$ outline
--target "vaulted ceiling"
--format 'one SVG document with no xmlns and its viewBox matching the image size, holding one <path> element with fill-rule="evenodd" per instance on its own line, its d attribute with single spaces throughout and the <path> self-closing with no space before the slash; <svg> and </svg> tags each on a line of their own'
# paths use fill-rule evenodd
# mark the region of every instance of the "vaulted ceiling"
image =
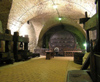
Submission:
<svg viewBox="0 0 100 82">
<path fill-rule="evenodd" d="M 87 11 L 88 12 L 88 16 L 92 17 L 95 13 L 95 3 L 94 5 L 95 0 L 12 0 L 14 1 L 10 0 L 0 0 L 0 20 L 5 21 L 4 23 L 8 21 L 8 27 L 10 28 L 14 27 L 18 28 L 22 25 L 27 21 L 33 18 L 36 20 L 43 19 L 44 19 L 44 22 L 49 20 L 51 18 L 55 18 L 59 17 L 66 18 L 76 21 L 79 21 L 80 18 L 84 17 L 84 13 Z M 55 9 L 54 10 L 53 5 L 57 5 L 57 9 Z M 7 20 L 8 16 L 8 14 L 9 16 L 9 20 Z M 10 11 L 10 15 L 9 15 L 9 11 Z M 10 7 L 11 8 L 11 12 L 10 9 Z M 12 8 L 11 6 L 12 3 Z"/>
<path fill-rule="evenodd" d="M 19 31 L 23 24 L 27 22 L 28 21 L 32 21 L 33 26 L 38 33 L 36 33 L 37 38 L 42 38 L 44 33 L 50 28 L 57 25 L 62 24 L 64 24 L 66 28 L 66 29 L 71 31 L 72 32 L 76 31 L 73 28 L 79 29 L 78 30 L 84 35 L 82 36 L 80 36 L 80 38 L 84 36 L 85 36 L 85 33 L 83 29 L 81 24 L 79 24 L 79 19 L 85 17 L 85 12 L 87 12 L 89 17 L 91 17 L 96 13 L 96 9 L 95 0 L 0 0 L 0 20 L 2 21 L 3 25 L 4 28 L 8 28 L 14 31 Z M 57 5 L 57 9 L 53 8 L 54 5 Z M 60 16 L 62 19 L 60 22 L 58 19 Z M 67 28 L 69 26 L 74 27 L 70 29 Z M 77 35 L 79 36 L 78 33 Z"/>
<path fill-rule="evenodd" d="M 51 18 L 55 19 L 55 18 L 59 17 L 59 16 L 63 18 L 67 18 L 77 22 L 77 20 L 78 22 L 80 18 L 84 17 L 84 13 L 87 11 L 88 12 L 88 16 L 90 16 L 90 17 L 94 15 L 95 13 L 95 3 L 94 5 L 95 0 L 13 0 L 13 2 L 9 17 L 8 26 L 10 28 L 14 28 L 15 26 L 17 31 L 20 27 L 22 25 L 27 21 L 33 18 L 35 20 L 45 19 L 43 21 L 45 22 L 49 20 Z M 57 5 L 57 9 L 55 9 L 54 10 L 53 5 Z"/>
</svg>

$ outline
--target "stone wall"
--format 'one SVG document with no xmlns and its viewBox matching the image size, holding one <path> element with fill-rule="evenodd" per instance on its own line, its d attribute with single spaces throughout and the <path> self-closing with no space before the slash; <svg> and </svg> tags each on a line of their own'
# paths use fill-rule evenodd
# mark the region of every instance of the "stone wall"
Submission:
<svg viewBox="0 0 100 82">
<path fill-rule="evenodd" d="M 36 47 L 36 33 L 32 24 L 31 23 L 30 21 L 28 25 L 28 23 L 26 23 L 21 27 L 19 31 L 19 35 L 22 36 L 28 35 L 29 37 L 29 42 L 28 47 L 29 45 L 29 50 L 32 52 L 34 52 L 34 50 Z"/>
<path fill-rule="evenodd" d="M 90 40 L 94 40 L 97 39 L 97 32 L 98 31 L 94 30 L 89 32 Z"/>
</svg>

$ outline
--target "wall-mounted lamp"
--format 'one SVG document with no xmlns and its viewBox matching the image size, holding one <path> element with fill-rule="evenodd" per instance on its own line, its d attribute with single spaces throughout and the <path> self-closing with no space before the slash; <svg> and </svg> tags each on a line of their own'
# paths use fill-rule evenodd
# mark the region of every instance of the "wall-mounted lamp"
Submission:
<svg viewBox="0 0 100 82">
<path fill-rule="evenodd" d="M 83 45 L 85 48 L 86 50 L 87 45 L 85 42 Z"/>
<path fill-rule="evenodd" d="M 62 18 L 60 17 L 57 19 L 62 20 Z"/>
<path fill-rule="evenodd" d="M 20 42 L 20 47 L 23 48 L 23 42 Z"/>
</svg>

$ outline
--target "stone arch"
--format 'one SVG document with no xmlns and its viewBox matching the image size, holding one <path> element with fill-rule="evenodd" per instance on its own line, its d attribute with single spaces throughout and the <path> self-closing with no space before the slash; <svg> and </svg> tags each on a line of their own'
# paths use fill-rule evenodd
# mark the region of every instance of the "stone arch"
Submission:
<svg viewBox="0 0 100 82">
<path fill-rule="evenodd" d="M 53 19 L 50 20 L 46 23 L 45 24 L 40 33 L 38 41 L 38 45 L 36 45 L 41 47 L 42 46 L 41 42 L 42 44 L 43 35 L 51 28 L 55 26 L 59 26 L 59 25 L 63 24 L 65 28 L 65 30 L 67 30 L 73 33 L 74 35 L 75 33 L 76 38 L 81 42 L 79 43 L 82 48 L 83 44 L 84 43 L 86 38 L 85 33 L 81 26 L 79 25 L 75 22 L 70 19 L 67 20 L 69 21 L 65 21 L 63 18 L 63 21 L 59 22 L 59 20 L 58 22 L 56 18 L 55 20 Z"/>
</svg>

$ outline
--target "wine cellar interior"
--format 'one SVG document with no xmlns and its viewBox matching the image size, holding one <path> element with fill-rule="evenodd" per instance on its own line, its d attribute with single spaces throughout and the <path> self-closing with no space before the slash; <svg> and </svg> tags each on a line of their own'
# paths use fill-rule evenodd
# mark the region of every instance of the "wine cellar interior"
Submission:
<svg viewBox="0 0 100 82">
<path fill-rule="evenodd" d="M 99 0 L 0 0 L 0 79 L 1 77 L 0 82 L 100 82 L 100 37 L 99 16 Z M 15 79 L 18 78 L 16 77 L 13 78 L 11 77 L 16 74 L 18 74 L 17 75 L 19 79 Z M 4 76 L 5 76 L 9 74 L 9 78 L 5 79 Z M 15 68 L 13 71 L 17 71 L 16 73 L 15 73 L 9 70 Z M 26 73 L 25 75 L 23 71 L 26 71 L 27 75 Z M 29 77 L 23 77 L 29 75 Z M 24 70 L 19 71 L 21 69 L 20 68 Z M 20 74 L 23 75 L 23 76 L 20 76 Z M 19 66 L 22 65 L 23 67 Z M 23 62 L 25 63 L 20 63 Z M 64 76 L 59 76 L 62 75 Z"/>
</svg>

